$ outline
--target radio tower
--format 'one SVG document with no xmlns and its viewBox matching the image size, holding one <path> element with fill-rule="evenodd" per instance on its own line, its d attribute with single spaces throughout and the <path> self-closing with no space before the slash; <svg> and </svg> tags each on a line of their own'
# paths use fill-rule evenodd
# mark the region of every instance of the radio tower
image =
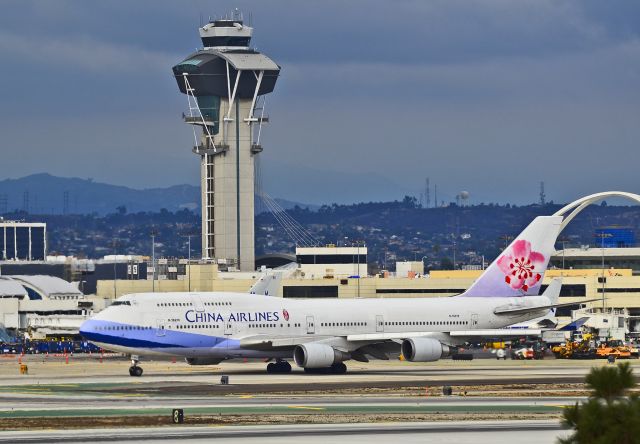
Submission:
<svg viewBox="0 0 640 444">
<path fill-rule="evenodd" d="M 30 198 L 29 191 L 24 191 L 23 196 L 23 210 L 25 213 L 29 213 L 30 205 Z"/>
<path fill-rule="evenodd" d="M 430 179 L 428 178 L 426 178 L 425 183 L 425 193 L 426 199 L 425 197 L 426 204 L 426 208 L 429 208 L 431 203 L 430 200 Z"/>
<path fill-rule="evenodd" d="M 544 181 L 541 181 L 540 184 L 540 188 L 539 201 L 540 205 L 544 206 L 546 202 L 545 187 Z"/>
<path fill-rule="evenodd" d="M 63 194 L 63 215 L 68 215 L 69 213 L 69 191 L 64 191 Z"/>
<path fill-rule="evenodd" d="M 255 157 L 264 150 L 260 144 L 261 125 L 269 119 L 264 114 L 264 96 L 273 91 L 281 68 L 269 58 L 249 46 L 254 28 L 245 25 L 241 14 L 236 9 L 231 18 L 213 20 L 198 29 L 204 47 L 172 68 L 180 92 L 187 95 L 189 110 L 183 116 L 186 123 L 193 125 L 195 145 L 192 151 L 201 158 L 202 223 L 202 256 L 247 271 L 253 271 L 255 266 L 254 237 L 254 209 Z"/>
</svg>

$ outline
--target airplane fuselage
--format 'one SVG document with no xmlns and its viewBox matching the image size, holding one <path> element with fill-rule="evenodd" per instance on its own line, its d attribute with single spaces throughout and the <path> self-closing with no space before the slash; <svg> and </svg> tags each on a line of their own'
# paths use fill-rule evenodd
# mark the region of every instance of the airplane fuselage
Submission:
<svg viewBox="0 0 640 444">
<path fill-rule="evenodd" d="M 543 296 L 510 298 L 457 297 L 441 298 L 343 299 L 296 300 L 239 293 L 149 293 L 124 296 L 82 325 L 81 332 L 84 337 L 108 350 L 138 355 L 152 355 L 157 354 L 188 357 L 235 358 L 291 358 L 291 350 L 285 347 L 262 350 L 258 347 L 247 346 L 246 341 L 253 342 L 262 338 L 298 338 L 298 342 L 329 340 L 331 338 L 346 338 L 344 347 L 356 347 L 366 342 L 397 334 L 398 338 L 427 333 L 439 336 L 450 333 L 499 328 L 538 317 L 540 312 L 507 316 L 494 314 L 494 308 L 506 305 L 547 305 L 550 301 Z"/>
</svg>

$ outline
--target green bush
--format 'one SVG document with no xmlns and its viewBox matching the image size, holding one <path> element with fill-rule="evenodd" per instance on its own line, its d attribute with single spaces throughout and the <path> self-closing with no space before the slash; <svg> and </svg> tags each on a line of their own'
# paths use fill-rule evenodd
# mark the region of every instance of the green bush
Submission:
<svg viewBox="0 0 640 444">
<path fill-rule="evenodd" d="M 592 394 L 587 402 L 565 408 L 563 424 L 575 430 L 569 438 L 558 440 L 562 444 L 625 444 L 640 443 L 640 400 L 636 394 L 627 396 L 629 389 L 634 388 L 636 384 L 631 367 L 628 362 L 613 367 L 593 368 L 586 378 L 586 383 Z"/>
</svg>

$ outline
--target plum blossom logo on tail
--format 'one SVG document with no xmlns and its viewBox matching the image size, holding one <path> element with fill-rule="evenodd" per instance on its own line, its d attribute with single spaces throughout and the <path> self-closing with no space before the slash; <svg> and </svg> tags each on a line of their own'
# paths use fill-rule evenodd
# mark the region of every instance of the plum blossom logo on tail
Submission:
<svg viewBox="0 0 640 444">
<path fill-rule="evenodd" d="M 531 243 L 526 240 L 517 240 L 513 245 L 512 249 L 499 258 L 497 262 L 498 267 L 505 273 L 505 282 L 514 289 L 526 292 L 531 287 L 541 280 L 545 262 L 545 258 L 543 254 L 531 250 Z"/>
<path fill-rule="evenodd" d="M 283 316 L 285 320 L 285 321 L 289 321 L 289 314 L 287 310 L 285 309 L 283 309 L 282 312 Z"/>
</svg>

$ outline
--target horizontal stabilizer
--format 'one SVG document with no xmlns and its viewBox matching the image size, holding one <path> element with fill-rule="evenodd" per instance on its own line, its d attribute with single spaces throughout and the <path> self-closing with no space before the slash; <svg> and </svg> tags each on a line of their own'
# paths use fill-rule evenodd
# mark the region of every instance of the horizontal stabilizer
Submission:
<svg viewBox="0 0 640 444">
<path fill-rule="evenodd" d="M 582 327 L 590 318 L 588 317 L 582 317 L 566 325 L 559 329 L 559 331 L 575 331 Z"/>
<path fill-rule="evenodd" d="M 603 299 L 592 299 L 576 302 L 536 306 L 515 306 L 499 307 L 494 310 L 495 315 L 517 315 L 550 310 L 556 308 L 571 306 L 582 304 L 590 302 L 600 301 Z"/>
</svg>

